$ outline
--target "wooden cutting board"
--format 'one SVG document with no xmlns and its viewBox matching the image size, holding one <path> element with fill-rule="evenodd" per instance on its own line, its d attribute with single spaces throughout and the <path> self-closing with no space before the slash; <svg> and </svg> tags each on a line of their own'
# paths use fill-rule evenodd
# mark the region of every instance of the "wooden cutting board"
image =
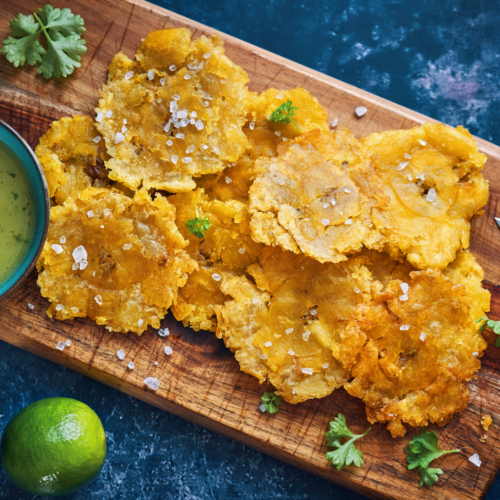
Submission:
<svg viewBox="0 0 500 500">
<path fill-rule="evenodd" d="M 332 417 L 342 411 L 354 432 L 362 432 L 367 426 L 363 404 L 340 389 L 322 400 L 312 400 L 296 406 L 283 404 L 277 415 L 262 414 L 258 409 L 261 394 L 269 387 L 259 386 L 256 379 L 241 372 L 233 356 L 213 334 L 186 329 L 169 315 L 161 326 L 170 328 L 171 336 L 164 339 L 151 329 L 141 336 L 110 333 L 86 319 L 61 323 L 44 315 L 49 303 L 40 296 L 34 273 L 14 294 L 0 303 L 0 339 L 71 368 L 156 406 L 206 427 L 310 472 L 374 498 L 401 499 L 483 499 L 500 468 L 500 373 L 500 349 L 494 348 L 495 334 L 485 334 L 489 344 L 478 378 L 469 383 L 471 398 L 468 409 L 438 431 L 443 448 L 466 448 L 462 453 L 448 456 L 435 464 L 445 471 L 434 489 L 418 488 L 419 474 L 406 469 L 404 447 L 417 430 L 412 428 L 404 439 L 392 439 L 382 424 L 377 426 L 359 443 L 366 463 L 360 468 L 348 467 L 339 472 L 326 462 L 324 434 Z M 189 27 L 195 37 L 215 31 L 200 24 L 140 0 L 58 0 L 57 7 L 69 7 L 85 19 L 88 52 L 75 75 L 60 81 L 48 81 L 36 75 L 34 67 L 14 68 L 0 55 L 0 118 L 15 127 L 34 148 L 53 120 L 76 114 L 93 115 L 100 88 L 106 80 L 107 65 L 120 49 L 132 58 L 141 40 L 152 30 L 174 27 Z M 227 55 L 249 73 L 251 90 L 261 91 L 270 87 L 285 89 L 301 86 L 310 91 L 329 112 L 329 121 L 338 116 L 340 126 L 347 126 L 360 136 L 389 129 L 410 128 L 429 119 L 423 116 L 229 36 L 221 34 L 226 44 Z M 485 286 L 492 292 L 492 318 L 500 319 L 500 233 L 493 220 L 494 215 L 500 216 L 500 148 L 478 139 L 480 149 L 489 156 L 484 175 L 490 182 L 490 199 L 485 215 L 472 223 L 471 249 L 486 272 Z M 0 12 L 0 40 L 7 38 L 9 20 L 19 13 L 29 14 L 42 5 L 39 0 L 3 0 Z M 494 421 L 485 444 L 479 443 L 481 416 L 491 414 Z M 142 383 L 147 375 L 157 377 L 162 385 L 155 393 Z M 483 462 L 480 469 L 466 459 L 477 452 Z M 56 342 L 72 340 L 72 345 L 63 352 L 55 349 Z M 369 109 L 365 116 L 357 118 L 353 111 L 361 104 Z M 167 344 L 174 348 L 171 356 L 164 355 L 163 348 Z M 126 361 L 118 361 L 117 349 L 124 349 Z M 126 368 L 130 359 L 136 364 L 133 371 Z"/>
</svg>

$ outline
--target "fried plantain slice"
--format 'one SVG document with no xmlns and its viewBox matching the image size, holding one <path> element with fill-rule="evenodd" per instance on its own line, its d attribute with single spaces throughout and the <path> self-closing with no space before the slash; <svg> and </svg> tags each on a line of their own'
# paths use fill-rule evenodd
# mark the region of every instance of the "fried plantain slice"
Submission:
<svg viewBox="0 0 500 500">
<path fill-rule="evenodd" d="M 347 259 L 346 255 L 360 250 L 364 245 L 371 248 L 383 249 L 384 240 L 371 221 L 371 213 L 374 207 L 386 203 L 380 183 L 374 175 L 373 167 L 358 142 L 346 128 L 330 134 L 324 134 L 319 131 L 312 131 L 278 146 L 278 156 L 274 158 L 260 158 L 255 165 L 255 180 L 249 192 L 251 217 L 252 237 L 257 241 L 270 245 L 279 245 L 285 249 L 303 253 L 321 262 L 339 262 Z M 366 194 L 369 189 L 371 197 Z"/>
<path fill-rule="evenodd" d="M 290 90 L 280 91 L 272 88 L 258 95 L 254 94 L 249 95 L 247 119 L 243 130 L 248 140 L 247 149 L 237 162 L 229 163 L 224 171 L 217 174 L 202 176 L 197 182 L 198 186 L 203 187 L 210 198 L 225 201 L 233 199 L 248 203 L 248 192 L 253 180 L 254 171 L 253 166 L 255 161 L 262 156 L 276 156 L 278 145 L 287 139 L 292 139 L 303 133 L 317 129 L 328 133 L 328 128 L 326 124 L 327 113 L 314 97 L 303 88 L 298 87 Z M 292 123 L 286 124 L 270 121 L 269 117 L 273 111 L 289 99 L 298 109 L 294 118 L 300 130 L 299 132 Z"/>
<path fill-rule="evenodd" d="M 186 283 L 187 275 L 198 266 L 183 249 L 188 245 L 175 226 L 175 209 L 163 196 L 157 196 L 153 202 L 145 189 L 140 191 L 132 199 L 115 190 L 88 188 L 75 197 L 67 199 L 64 205 L 52 208 L 48 237 L 37 265 L 39 272 L 38 282 L 42 295 L 52 303 L 47 312 L 48 316 L 63 320 L 88 316 L 111 331 L 143 333 L 150 323 L 154 328 L 159 328 L 161 320 L 177 295 L 178 289 Z"/>
<path fill-rule="evenodd" d="M 202 329 L 216 331 L 216 318 L 215 307 L 225 302 L 228 298 L 221 290 L 221 279 L 224 277 L 244 275 L 248 266 L 256 261 L 263 248 L 261 244 L 254 242 L 250 236 L 249 217 L 246 204 L 233 200 L 225 202 L 210 199 L 201 188 L 191 192 L 178 194 L 169 197 L 169 201 L 176 207 L 176 222 L 182 236 L 190 242 L 186 250 L 200 267 L 190 275 L 186 284 L 181 290 L 172 307 L 172 311 L 177 319 L 196 330 Z M 186 222 L 197 217 L 210 219 L 210 227 L 202 240 L 190 233 L 186 226 Z"/>
<path fill-rule="evenodd" d="M 117 54 L 110 65 L 107 85 L 102 89 L 97 114 L 98 128 L 105 138 L 108 151 L 112 158 L 107 163 L 111 178 L 134 190 L 140 186 L 176 192 L 190 191 L 196 187 L 193 177 L 221 171 L 227 162 L 235 162 L 246 149 L 247 140 L 242 128 L 245 122 L 248 91 L 246 87 L 248 80 L 246 73 L 225 56 L 221 40 L 216 34 L 209 38 L 203 36 L 191 43 L 189 29 L 170 29 L 150 33 L 139 48 L 134 62 L 121 53 Z"/>
<path fill-rule="evenodd" d="M 370 421 L 390 422 L 389 429 L 394 437 L 404 435 L 403 421 L 413 426 L 426 425 L 430 422 L 445 425 L 455 413 L 463 410 L 468 400 L 468 393 L 465 382 L 471 379 L 480 368 L 480 357 L 487 346 L 470 314 L 471 302 L 465 286 L 454 283 L 437 270 L 410 272 L 410 281 L 406 283 L 396 280 L 390 282 L 384 292 L 375 294 L 372 304 L 362 304 L 356 308 L 353 319 L 342 333 L 340 342 L 332 346 L 333 355 L 346 370 L 352 370 L 353 379 L 344 386 L 348 393 L 363 400 L 367 407 L 367 414 Z"/>
<path fill-rule="evenodd" d="M 481 172 L 487 157 L 479 152 L 473 138 L 467 130 L 460 126 L 456 129 L 437 123 L 427 123 L 422 126 L 408 130 L 399 130 L 373 134 L 363 140 L 364 146 L 379 159 L 375 164 L 386 195 L 390 200 L 388 204 L 374 207 L 372 217 L 375 226 L 387 238 L 386 249 L 392 256 L 406 255 L 409 262 L 419 269 L 429 268 L 444 269 L 455 257 L 457 251 L 469 247 L 470 221 L 474 215 L 479 215 L 488 198 L 488 185 Z"/>
<path fill-rule="evenodd" d="M 49 191 L 49 196 L 54 199 L 57 204 L 62 204 L 67 198 L 76 196 L 83 190 L 89 187 L 105 187 L 110 185 L 108 178 L 108 171 L 104 166 L 109 157 L 106 151 L 104 141 L 97 130 L 92 119 L 88 117 L 78 115 L 72 118 L 65 117 L 52 123 L 50 128 L 41 138 L 35 150 L 37 156 L 44 171 Z"/>
<path fill-rule="evenodd" d="M 351 259 L 339 264 L 321 264 L 307 257 L 284 251 L 277 247 L 265 247 L 258 262 L 248 269 L 258 286 L 245 277 L 222 278 L 222 291 L 234 299 L 216 307 L 218 323 L 217 334 L 233 350 L 242 370 L 255 376 L 262 382 L 267 379 L 275 386 L 281 396 L 287 401 L 294 404 L 313 398 L 324 397 L 343 385 L 349 378 L 349 370 L 344 369 L 331 353 L 331 343 L 340 342 L 341 335 L 351 318 L 352 312 L 358 304 L 369 303 L 372 296 L 372 288 L 377 289 L 367 268 L 363 266 L 360 259 Z"/>
</svg>

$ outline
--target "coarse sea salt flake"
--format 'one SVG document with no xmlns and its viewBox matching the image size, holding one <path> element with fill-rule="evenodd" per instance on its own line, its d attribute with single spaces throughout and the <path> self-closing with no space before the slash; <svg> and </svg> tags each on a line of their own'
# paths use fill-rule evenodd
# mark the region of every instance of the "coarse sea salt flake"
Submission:
<svg viewBox="0 0 500 500">
<path fill-rule="evenodd" d="M 289 328 L 285 330 L 285 332 L 287 335 L 293 332 L 294 329 L 293 328 Z"/>
<path fill-rule="evenodd" d="M 168 140 L 166 144 L 169 146 L 172 146 L 173 145 L 173 141 L 172 140 Z"/>
<path fill-rule="evenodd" d="M 208 52 L 204 54 L 204 58 L 207 59 L 212 55 Z"/>
<path fill-rule="evenodd" d="M 328 208 L 329 206 L 329 204 L 328 203 L 324 203 L 323 208 Z"/>
<path fill-rule="evenodd" d="M 345 187 L 344 192 L 349 194 L 350 193 L 352 192 L 348 189 L 346 188 Z"/>
<path fill-rule="evenodd" d="M 158 379 L 153 377 L 146 377 L 144 380 L 144 384 L 154 390 L 156 390 L 159 388 L 160 384 Z"/>
<path fill-rule="evenodd" d="M 356 115 L 359 117 L 363 116 L 367 111 L 367 108 L 362 106 L 358 107 L 357 107 L 355 111 Z"/>
<path fill-rule="evenodd" d="M 128 243 L 126 244 L 124 244 L 123 247 L 124 250 L 128 250 L 132 248 L 132 244 Z"/>
<path fill-rule="evenodd" d="M 404 153 L 404 158 L 409 159 L 410 159 L 413 157 L 409 154 L 407 153 Z"/>
<path fill-rule="evenodd" d="M 210 147 L 207 145 L 203 144 L 202 147 L 203 150 L 206 150 Z"/>
<path fill-rule="evenodd" d="M 361 290 L 359 288 L 355 287 L 354 290 L 355 293 L 360 293 Z"/>
<path fill-rule="evenodd" d="M 111 118 L 113 116 L 113 112 L 112 110 L 108 110 L 105 114 L 106 118 Z"/>
<path fill-rule="evenodd" d="M 88 255 L 86 249 L 81 245 L 79 246 L 73 250 L 72 255 L 76 263 L 78 263 L 83 260 L 87 260 Z"/>
<path fill-rule="evenodd" d="M 62 304 L 58 304 L 56 307 L 56 311 L 59 311 L 64 309 L 66 307 Z"/>
<path fill-rule="evenodd" d="M 158 332 L 159 336 L 164 337 L 169 335 L 170 333 L 168 328 L 164 328 L 166 329 L 159 329 Z"/>
<path fill-rule="evenodd" d="M 413 180 L 413 178 L 412 174 L 408 174 L 408 180 L 411 181 Z"/>
<path fill-rule="evenodd" d="M 154 78 L 154 69 L 153 71 L 152 69 L 147 72 L 147 76 L 149 80 L 153 80 Z"/>
<path fill-rule="evenodd" d="M 172 155 L 171 158 L 172 163 L 177 164 L 178 160 L 178 156 L 176 155 Z"/>
<path fill-rule="evenodd" d="M 332 206 L 335 206 L 336 204 L 336 200 L 334 199 L 333 198 L 330 202 Z"/>
<path fill-rule="evenodd" d="M 133 361 L 130 361 L 127 366 L 129 366 L 127 367 L 131 370 L 135 369 L 135 365 L 134 365 Z"/>
<path fill-rule="evenodd" d="M 72 269 L 72 270 L 76 270 L 79 269 L 79 264 L 75 262 L 74 264 L 73 262 Z"/>
<path fill-rule="evenodd" d="M 351 225 L 352 223 L 352 219 L 350 218 L 346 220 L 345 223 L 347 225 Z"/>
<path fill-rule="evenodd" d="M 267 412 L 266 411 L 265 404 L 263 403 L 261 403 L 258 408 L 259 408 L 259 410 L 263 413 Z"/>
<path fill-rule="evenodd" d="M 59 254 L 63 252 L 63 247 L 61 245 L 57 244 L 52 244 L 51 247 L 56 253 L 57 254 Z"/>
<path fill-rule="evenodd" d="M 139 319 L 137 323 L 138 326 L 141 327 L 142 327 L 143 323 L 144 323 L 143 319 Z"/>
<path fill-rule="evenodd" d="M 437 198 L 436 192 L 434 188 L 430 188 L 427 194 L 427 198 L 426 196 L 427 201 L 432 202 L 434 202 Z"/>
<path fill-rule="evenodd" d="M 100 111 L 97 113 L 96 120 L 97 122 L 101 122 L 103 118 L 104 114 Z"/>
<path fill-rule="evenodd" d="M 304 340 L 307 341 L 308 341 L 309 337 L 311 332 L 307 330 L 306 331 L 303 335 L 302 334 Z"/>
<path fill-rule="evenodd" d="M 187 74 L 185 74 L 184 77 L 185 80 L 189 80 L 191 77 L 191 75 Z"/>
<path fill-rule="evenodd" d="M 202 119 L 198 119 L 195 124 L 195 125 L 197 129 L 198 130 L 202 130 L 204 127 L 204 125 L 202 121 L 200 120 Z"/>
<path fill-rule="evenodd" d="M 168 346 L 165 346 L 164 349 L 165 354 L 167 355 L 171 355 L 173 352 L 172 348 Z"/>
<path fill-rule="evenodd" d="M 187 164 L 192 162 L 192 158 L 190 157 L 185 157 L 183 158 L 182 158 L 181 162 L 182 160 L 182 162 Z"/>
<path fill-rule="evenodd" d="M 124 125 L 123 124 L 121 131 L 124 135 L 127 131 L 128 130 L 126 126 Z"/>
<path fill-rule="evenodd" d="M 129 71 L 125 73 L 124 78 L 127 80 L 131 79 L 134 76 L 134 72 L 133 71 Z"/>
<path fill-rule="evenodd" d="M 115 144 L 118 144 L 124 141 L 125 139 L 124 135 L 121 132 L 117 132 L 115 135 L 115 141 L 114 139 Z"/>
<path fill-rule="evenodd" d="M 329 363 L 325 363 L 322 367 L 323 369 L 327 369 L 329 367 Z"/>
<path fill-rule="evenodd" d="M 253 299 L 252 300 L 253 304 L 256 304 L 260 302 L 259 299 L 255 298 Z"/>
<path fill-rule="evenodd" d="M 250 122 L 249 127 L 251 130 L 254 130 L 255 124 L 255 122 Z"/>
<path fill-rule="evenodd" d="M 474 352 L 473 351 L 472 356 L 476 357 L 480 354 L 478 352 Z"/>
<path fill-rule="evenodd" d="M 404 170 L 409 163 L 410 162 L 407 161 L 399 163 L 398 167 L 397 168 L 398 171 Z"/>
<path fill-rule="evenodd" d="M 176 66 L 172 64 L 173 65 L 169 66 L 169 70 L 172 71 L 176 71 L 177 69 L 177 67 Z"/>
<path fill-rule="evenodd" d="M 313 373 L 313 369 L 311 368 L 302 368 L 302 373 L 310 375 L 314 374 Z"/>
<path fill-rule="evenodd" d="M 280 185 L 284 185 L 285 184 L 285 180 L 281 178 L 279 180 L 278 178 L 278 182 Z"/>
<path fill-rule="evenodd" d="M 79 308 L 75 307 L 71 307 L 71 312 L 72 310 L 73 314 L 77 314 L 79 312 Z"/>
<path fill-rule="evenodd" d="M 71 346 L 72 343 L 71 340 L 67 339 L 69 340 L 66 340 L 66 346 L 69 346 L 67 347 Z"/>
<path fill-rule="evenodd" d="M 66 237 L 64 236 L 63 235 L 60 239 L 60 243 L 63 244 L 67 243 L 66 242 Z"/>
<path fill-rule="evenodd" d="M 220 274 L 216 273 L 214 273 L 213 275 L 212 273 L 212 278 L 216 281 L 220 281 L 222 277 Z"/>
<path fill-rule="evenodd" d="M 275 135 L 279 137 L 280 135 L 281 137 L 281 132 L 277 130 L 275 131 Z"/>
<path fill-rule="evenodd" d="M 87 216 L 90 218 L 94 217 L 94 212 L 91 210 L 90 209 L 87 213 Z"/>
<path fill-rule="evenodd" d="M 294 356 L 295 354 L 295 352 L 291 349 L 289 349 L 288 352 L 289 355 Z"/>
<path fill-rule="evenodd" d="M 269 341 L 268 341 L 264 343 L 264 346 L 268 347 L 272 346 L 272 343 Z"/>
<path fill-rule="evenodd" d="M 227 176 L 225 178 L 226 183 L 229 184 L 233 181 Z"/>
<path fill-rule="evenodd" d="M 410 329 L 410 325 L 408 324 L 404 324 L 406 325 L 402 325 L 400 328 L 400 330 L 405 331 L 409 330 Z"/>
<path fill-rule="evenodd" d="M 472 463 L 478 467 L 480 467 L 482 463 L 482 462 L 479 457 L 477 453 L 476 453 L 470 457 L 469 460 Z"/>
<path fill-rule="evenodd" d="M 125 359 L 125 354 L 123 350 L 124 349 L 119 349 L 116 353 L 116 354 L 118 358 L 118 359 L 123 360 Z"/>
<path fill-rule="evenodd" d="M 29 303 L 28 304 L 29 309 L 33 310 L 35 306 L 33 304 Z"/>
<path fill-rule="evenodd" d="M 324 219 L 321 219 L 321 223 L 326 227 L 330 222 L 330 220 L 326 218 L 322 218 Z"/>
<path fill-rule="evenodd" d="M 423 341 L 425 341 L 427 334 L 423 332 L 421 332 L 420 336 L 420 340 Z"/>
<path fill-rule="evenodd" d="M 408 299 L 408 295 L 406 294 L 401 295 L 399 298 L 401 301 L 407 301 Z"/>
<path fill-rule="evenodd" d="M 63 351 L 64 351 L 65 347 L 66 347 L 66 343 L 64 342 L 58 342 L 56 345 L 56 349 Z"/>
<path fill-rule="evenodd" d="M 190 145 L 186 150 L 186 153 L 190 154 L 191 153 L 195 151 L 195 147 L 194 145 Z"/>
<path fill-rule="evenodd" d="M 337 118 L 336 118 L 332 120 L 331 124 L 332 128 L 336 127 L 338 124 L 339 119 Z"/>
<path fill-rule="evenodd" d="M 243 248 L 241 246 L 238 250 L 238 252 L 241 254 L 243 254 L 247 251 Z"/>
<path fill-rule="evenodd" d="M 408 294 L 407 293 L 409 290 L 409 285 L 407 283 L 403 282 L 400 286 L 401 286 L 401 290 L 402 290 L 404 294 Z"/>
<path fill-rule="evenodd" d="M 427 144 L 427 142 L 423 140 L 420 139 L 419 142 L 422 146 L 426 146 Z"/>
<path fill-rule="evenodd" d="M 102 297 L 100 295 L 96 295 L 95 297 L 95 301 L 100 305 L 102 305 L 103 301 L 102 302 Z"/>
<path fill-rule="evenodd" d="M 279 93 L 275 96 L 279 99 L 283 99 L 284 97 L 282 93 Z"/>
<path fill-rule="evenodd" d="M 101 140 L 101 136 L 99 135 L 95 137 L 94 136 L 93 141 L 95 143 L 99 143 Z"/>
<path fill-rule="evenodd" d="M 81 260 L 79 264 L 79 268 L 80 270 L 84 270 L 88 265 L 88 261 L 84 260 Z"/>
<path fill-rule="evenodd" d="M 315 309 L 313 309 L 310 311 L 311 315 L 316 316 L 317 314 L 317 310 Z"/>
<path fill-rule="evenodd" d="M 165 83 L 165 78 L 161 77 L 163 78 L 160 78 L 160 84 L 163 86 Z"/>
</svg>

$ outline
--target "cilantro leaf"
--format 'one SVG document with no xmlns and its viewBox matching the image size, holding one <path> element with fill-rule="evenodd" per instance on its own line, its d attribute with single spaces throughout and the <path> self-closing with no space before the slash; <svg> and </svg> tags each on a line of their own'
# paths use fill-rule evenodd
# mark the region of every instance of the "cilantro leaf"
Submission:
<svg viewBox="0 0 500 500">
<path fill-rule="evenodd" d="M 325 435 L 327 438 L 327 446 L 337 448 L 337 450 L 331 451 L 326 453 L 325 458 L 332 461 L 332 465 L 336 466 L 337 470 L 341 470 L 344 465 L 351 465 L 353 462 L 356 467 L 360 467 L 364 463 L 362 452 L 355 447 L 354 442 L 358 439 L 365 436 L 372 428 L 368 428 L 363 434 L 357 435 L 353 434 L 346 425 L 345 417 L 340 412 L 330 424 L 330 430 Z M 340 441 L 341 438 L 351 438 L 342 445 Z"/>
<path fill-rule="evenodd" d="M 439 480 L 438 475 L 444 474 L 442 470 L 438 468 L 427 468 L 419 467 L 418 471 L 419 471 L 421 478 L 419 483 L 419 487 L 425 485 L 430 488 Z"/>
<path fill-rule="evenodd" d="M 6 55 L 7 60 L 16 67 L 25 65 L 26 60 L 30 66 L 42 61 L 42 55 L 46 53 L 44 47 L 39 43 L 37 39 L 39 32 L 39 24 L 36 23 L 32 15 L 26 16 L 19 14 L 16 18 L 11 20 L 10 25 L 13 36 L 9 36 L 3 43 L 0 53 Z"/>
<path fill-rule="evenodd" d="M 46 5 L 33 15 L 26 16 L 19 14 L 10 24 L 12 35 L 4 41 L 0 53 L 5 54 L 8 61 L 16 67 L 24 65 L 26 61 L 31 65 L 41 63 L 37 71 L 46 78 L 57 77 L 67 77 L 77 68 L 81 66 L 80 62 L 81 58 L 87 51 L 84 40 L 79 36 L 85 31 L 83 19 L 79 16 L 71 13 L 71 9 L 53 9 L 51 5 Z M 47 44 L 47 50 L 39 43 L 38 38 L 41 33 L 45 36 Z"/>
<path fill-rule="evenodd" d="M 418 468 L 421 478 L 419 488 L 424 484 L 429 487 L 436 483 L 438 479 L 438 475 L 444 472 L 439 469 L 428 468 L 431 462 L 445 454 L 452 453 L 459 453 L 460 449 L 442 451 L 439 446 L 437 434 L 433 431 L 429 432 L 422 428 L 420 435 L 415 436 L 405 448 L 407 454 L 408 470 Z"/>
<path fill-rule="evenodd" d="M 292 101 L 288 100 L 271 113 L 269 120 L 273 122 L 280 122 L 286 124 L 293 123 L 296 128 L 300 132 L 299 127 L 292 117 L 295 116 L 295 110 L 298 110 L 298 108 L 292 105 Z"/>
<path fill-rule="evenodd" d="M 271 414 L 277 413 L 282 402 L 282 397 L 274 392 L 265 392 L 261 398 L 262 403 L 264 403 L 267 412 Z"/>
<path fill-rule="evenodd" d="M 486 327 L 487 327 L 495 333 L 495 334 L 500 335 L 500 321 L 497 321 L 491 320 L 485 316 L 476 320 L 476 323 L 482 322 L 481 326 L 480 327 L 480 331 L 483 332 Z M 500 338 L 498 338 L 495 343 L 495 347 L 500 347 Z"/>
<path fill-rule="evenodd" d="M 210 219 L 206 218 L 202 219 L 197 216 L 196 218 L 188 220 L 185 224 L 190 233 L 199 238 L 205 238 L 205 232 L 209 229 L 210 225 Z"/>
</svg>

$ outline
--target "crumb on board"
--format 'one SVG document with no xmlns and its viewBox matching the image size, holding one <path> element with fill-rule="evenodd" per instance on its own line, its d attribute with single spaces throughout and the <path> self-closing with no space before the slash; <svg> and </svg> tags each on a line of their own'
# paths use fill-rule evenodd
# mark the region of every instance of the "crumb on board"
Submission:
<svg viewBox="0 0 500 500">
<path fill-rule="evenodd" d="M 482 417 L 481 424 L 482 426 L 485 431 L 489 431 L 488 430 L 492 423 L 492 419 L 490 415 L 485 415 Z"/>
</svg>

